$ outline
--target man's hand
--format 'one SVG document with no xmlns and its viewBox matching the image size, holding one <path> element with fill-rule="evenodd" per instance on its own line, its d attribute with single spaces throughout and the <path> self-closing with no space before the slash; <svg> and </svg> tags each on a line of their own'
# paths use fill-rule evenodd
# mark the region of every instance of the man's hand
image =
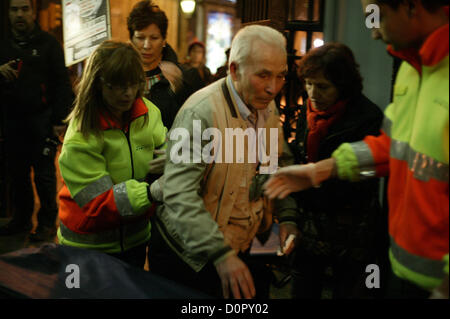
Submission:
<svg viewBox="0 0 450 319">
<path fill-rule="evenodd" d="M 149 162 L 149 173 L 154 174 L 163 174 L 164 172 L 164 168 L 166 160 L 166 149 L 154 149 L 154 154 L 156 158 Z"/>
<path fill-rule="evenodd" d="M 227 299 L 230 297 L 230 289 L 232 292 L 234 298 L 239 299 L 243 298 L 250 299 L 254 297 L 256 293 L 252 277 L 250 272 L 248 268 L 244 262 L 235 255 L 231 255 L 216 265 L 216 269 L 221 280 L 224 298 Z"/>
<path fill-rule="evenodd" d="M 7 82 L 12 82 L 18 78 L 18 71 L 14 69 L 14 64 L 17 62 L 14 60 L 12 60 L 0 66 L 0 74 L 6 81 Z"/>
<path fill-rule="evenodd" d="M 300 235 L 300 233 L 296 225 L 290 224 L 281 224 L 279 227 L 279 231 L 280 245 L 281 247 L 285 247 L 286 242 L 287 238 L 291 235 L 295 236 L 295 238 L 290 245 L 286 247 L 286 250 L 282 251 L 285 255 L 289 255 L 295 248 L 296 243 L 299 239 Z"/>
</svg>

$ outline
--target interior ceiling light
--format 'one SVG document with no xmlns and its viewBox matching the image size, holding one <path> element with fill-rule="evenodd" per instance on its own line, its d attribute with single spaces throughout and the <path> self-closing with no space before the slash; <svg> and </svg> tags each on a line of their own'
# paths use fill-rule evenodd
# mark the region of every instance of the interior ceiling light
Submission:
<svg viewBox="0 0 450 319">
<path fill-rule="evenodd" d="M 185 14 L 191 14 L 194 12 L 196 4 L 195 0 L 182 0 L 180 3 L 182 10 Z"/>
</svg>

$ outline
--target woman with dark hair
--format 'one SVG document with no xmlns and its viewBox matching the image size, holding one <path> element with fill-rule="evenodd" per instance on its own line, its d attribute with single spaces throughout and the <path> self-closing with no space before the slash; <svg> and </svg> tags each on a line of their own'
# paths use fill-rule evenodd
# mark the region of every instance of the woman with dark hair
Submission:
<svg viewBox="0 0 450 319">
<path fill-rule="evenodd" d="M 79 86 L 74 107 L 67 120 L 68 126 L 59 160 L 60 169 L 64 184 L 59 194 L 59 209 L 60 227 L 58 231 L 58 239 L 61 244 L 100 251 L 109 254 L 137 267 L 143 268 L 145 261 L 147 243 L 150 237 L 150 228 L 149 215 L 151 211 L 153 188 L 160 185 L 146 179 L 148 172 L 148 161 L 153 158 L 155 149 L 165 147 L 167 129 L 163 126 L 159 109 L 152 103 L 143 97 L 145 77 L 140 55 L 131 44 L 111 41 L 105 41 L 90 55 Z"/>
<path fill-rule="evenodd" d="M 160 109 L 163 123 L 169 130 L 172 126 L 173 122 L 178 111 L 189 96 L 197 90 L 201 88 L 201 79 L 197 71 L 192 68 L 185 70 L 179 65 L 177 56 L 175 52 L 166 41 L 168 25 L 168 20 L 166 14 L 156 5 L 150 0 L 144 0 L 139 2 L 134 6 L 127 19 L 127 23 L 130 39 L 135 48 L 140 52 L 142 59 L 146 78 L 144 96 L 152 102 Z M 165 158 L 166 160 L 165 150 L 156 150 L 157 158 L 150 162 L 150 173 L 157 175 L 161 175 L 164 170 Z"/>
<path fill-rule="evenodd" d="M 201 80 L 197 74 L 196 83 L 188 83 L 184 80 L 186 73 L 180 68 L 175 51 L 167 44 L 166 40 L 168 25 L 168 20 L 166 14 L 158 6 L 153 4 L 151 0 L 145 0 L 139 2 L 134 6 L 127 19 L 127 23 L 130 39 L 133 44 L 141 54 L 146 75 L 146 79 L 145 96 L 157 106 L 161 111 L 162 119 L 165 126 L 170 129 L 176 114 L 186 99 L 194 92 L 198 89 L 197 85 Z"/>
<path fill-rule="evenodd" d="M 202 81 L 201 86 L 204 87 L 210 84 L 213 80 L 213 78 L 210 69 L 205 65 L 206 57 L 206 49 L 204 43 L 197 41 L 195 41 L 189 45 L 188 50 L 188 57 L 186 63 L 182 66 L 188 69 L 188 68 L 192 68 L 196 69 Z"/>
<path fill-rule="evenodd" d="M 326 268 L 331 267 L 333 280 L 332 289 L 334 298 L 364 297 L 365 266 L 374 262 L 375 248 L 375 225 L 380 212 L 378 200 L 378 180 L 372 180 L 353 183 L 336 180 L 328 180 L 319 187 L 296 194 L 300 210 L 298 223 L 301 234 L 294 258 L 293 287 L 293 297 L 298 298 L 320 298 L 326 278 Z M 310 51 L 301 61 L 298 74 L 300 79 L 304 84 L 308 95 L 307 106 L 302 108 L 296 131 L 296 138 L 292 146 L 298 164 L 314 163 L 328 157 L 341 143 L 358 141 L 367 135 L 377 135 L 384 115 L 379 108 L 362 94 L 362 79 L 352 52 L 344 44 L 330 43 Z"/>
</svg>

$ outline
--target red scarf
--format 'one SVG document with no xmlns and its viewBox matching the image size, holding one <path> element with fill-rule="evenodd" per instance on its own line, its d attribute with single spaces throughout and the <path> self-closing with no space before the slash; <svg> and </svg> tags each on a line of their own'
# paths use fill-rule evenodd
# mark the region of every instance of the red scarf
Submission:
<svg viewBox="0 0 450 319">
<path fill-rule="evenodd" d="M 316 162 L 317 160 L 320 142 L 327 136 L 328 132 L 330 126 L 341 118 L 346 108 L 348 100 L 339 101 L 335 104 L 324 111 L 320 111 L 313 108 L 310 99 L 308 99 L 307 104 L 307 119 L 309 131 L 307 139 L 307 150 L 308 162 Z"/>
</svg>

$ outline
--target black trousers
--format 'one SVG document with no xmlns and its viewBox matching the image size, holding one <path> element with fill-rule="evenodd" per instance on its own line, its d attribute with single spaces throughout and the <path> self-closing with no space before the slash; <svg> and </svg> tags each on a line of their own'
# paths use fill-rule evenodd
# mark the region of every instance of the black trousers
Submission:
<svg viewBox="0 0 450 319">
<path fill-rule="evenodd" d="M 170 248 L 162 237 L 154 221 L 152 224 L 152 234 L 149 245 L 148 253 L 149 267 L 150 271 L 157 274 L 184 285 L 203 292 L 212 297 L 217 298 L 223 298 L 223 295 L 221 282 L 213 263 L 207 263 L 201 271 L 196 272 L 187 264 Z M 247 265 L 252 275 L 256 291 L 256 299 L 269 299 L 270 284 L 273 276 L 269 267 L 261 260 L 255 259 L 247 253 L 238 255 Z"/>
<path fill-rule="evenodd" d="M 116 258 L 121 260 L 131 265 L 142 269 L 144 268 L 146 255 L 147 243 L 145 243 L 127 250 L 120 253 L 112 253 L 107 255 L 109 255 Z"/>
<path fill-rule="evenodd" d="M 391 299 L 428 299 L 432 292 L 423 289 L 408 281 L 402 279 L 396 276 L 391 269 L 389 278 L 387 284 L 388 285 L 387 290 L 387 294 L 386 298 Z"/>
<path fill-rule="evenodd" d="M 369 263 L 356 261 L 348 258 L 334 258 L 317 256 L 309 253 L 299 247 L 293 256 L 292 271 L 292 294 L 294 299 L 321 299 L 323 290 L 326 285 L 332 291 L 333 299 L 366 298 L 374 298 L 375 291 L 368 289 L 365 284 L 365 280 L 368 274 L 364 271 Z M 328 266 L 332 266 L 332 277 L 327 277 L 325 271 Z"/>
<path fill-rule="evenodd" d="M 34 180 L 41 207 L 38 213 L 38 223 L 40 227 L 44 226 L 51 227 L 55 225 L 58 210 L 56 200 L 56 181 L 55 162 L 56 148 L 52 148 L 49 152 L 44 154 L 43 150 L 45 146 L 44 142 L 33 144 L 23 139 L 13 139 L 8 141 L 7 148 L 8 152 L 7 159 L 8 178 L 11 186 L 10 191 L 13 208 L 13 218 L 16 222 L 23 223 L 30 222 L 34 207 L 34 197 L 30 175 L 31 167 L 33 167 L 34 173 Z"/>
</svg>

